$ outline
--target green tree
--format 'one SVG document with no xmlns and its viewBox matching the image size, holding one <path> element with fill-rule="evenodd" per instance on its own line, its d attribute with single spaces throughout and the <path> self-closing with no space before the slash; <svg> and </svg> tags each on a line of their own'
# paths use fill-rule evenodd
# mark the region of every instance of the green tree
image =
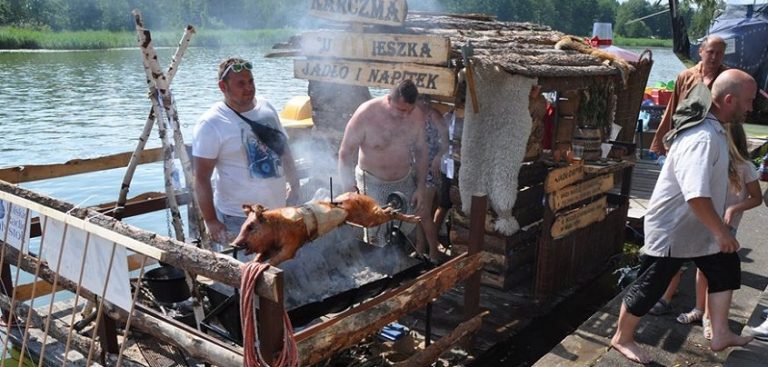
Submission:
<svg viewBox="0 0 768 367">
<path fill-rule="evenodd" d="M 639 38 L 650 37 L 652 33 L 650 28 L 646 25 L 644 21 L 633 21 L 651 13 L 651 6 L 646 0 L 628 0 L 618 6 L 616 17 L 616 24 L 614 28 L 616 35 L 627 37 L 635 37 Z"/>
</svg>

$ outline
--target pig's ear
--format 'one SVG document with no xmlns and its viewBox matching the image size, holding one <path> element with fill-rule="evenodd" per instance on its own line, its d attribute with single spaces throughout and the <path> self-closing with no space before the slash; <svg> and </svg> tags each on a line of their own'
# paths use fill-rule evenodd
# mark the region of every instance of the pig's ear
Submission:
<svg viewBox="0 0 768 367">
<path fill-rule="evenodd" d="M 259 204 L 255 204 L 251 206 L 251 211 L 255 214 L 258 221 L 260 222 L 264 222 L 265 218 L 263 214 L 267 209 L 263 206 Z"/>
<path fill-rule="evenodd" d="M 247 215 L 245 216 L 249 215 L 252 210 L 251 204 L 243 204 L 242 207 L 243 212 Z"/>
</svg>

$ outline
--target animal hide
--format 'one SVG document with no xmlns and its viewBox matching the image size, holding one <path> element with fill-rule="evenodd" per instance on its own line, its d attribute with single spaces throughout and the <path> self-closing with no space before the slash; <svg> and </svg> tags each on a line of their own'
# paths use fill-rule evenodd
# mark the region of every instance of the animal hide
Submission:
<svg viewBox="0 0 768 367">
<path fill-rule="evenodd" d="M 519 230 L 519 224 L 513 216 L 512 211 L 517 195 L 518 174 L 526 152 L 527 142 L 531 132 L 532 120 L 529 111 L 529 96 L 532 87 L 537 84 L 537 79 L 511 74 L 491 64 L 475 63 L 474 71 L 476 88 L 480 105 L 479 112 L 475 113 L 472 108 L 467 108 L 465 112 L 464 128 L 461 141 L 462 155 L 459 176 L 459 183 L 463 212 L 470 213 L 471 197 L 474 193 L 482 192 L 487 193 L 491 206 L 498 216 L 493 228 L 504 235 L 511 235 Z"/>
</svg>

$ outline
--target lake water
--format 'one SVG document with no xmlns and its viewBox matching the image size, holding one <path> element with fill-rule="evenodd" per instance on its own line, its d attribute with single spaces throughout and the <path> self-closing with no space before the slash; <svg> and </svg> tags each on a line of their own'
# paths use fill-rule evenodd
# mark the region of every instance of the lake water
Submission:
<svg viewBox="0 0 768 367">
<path fill-rule="evenodd" d="M 132 48 L 94 51 L 35 52 L 0 52 L 0 137 L 0 167 L 28 164 L 61 163 L 74 158 L 87 158 L 134 150 L 152 104 L 147 98 L 147 88 L 139 50 Z M 237 48 L 219 49 L 189 48 L 172 84 L 184 138 L 190 143 L 192 128 L 198 116 L 222 96 L 215 83 L 218 61 L 229 56 L 239 55 L 254 62 L 257 93 L 267 98 L 279 109 L 293 96 L 307 94 L 307 81 L 293 78 L 292 60 L 284 58 L 267 59 L 262 56 L 270 49 Z M 87 205 L 116 200 L 124 170 L 118 169 L 109 171 L 26 184 L 22 186 L 77 204 Z M 648 83 L 672 80 L 684 67 L 669 49 L 652 48 L 655 63 Z M 132 184 L 130 196 L 149 191 L 163 191 L 161 165 L 141 165 Z M 158 222 L 156 215 L 127 219 L 129 223 L 165 234 L 167 230 L 164 219 Z M 161 63 L 166 68 L 174 49 L 158 49 Z M 160 145 L 156 130 L 146 146 L 154 148 Z M 643 49 L 630 49 L 639 53 Z"/>
</svg>

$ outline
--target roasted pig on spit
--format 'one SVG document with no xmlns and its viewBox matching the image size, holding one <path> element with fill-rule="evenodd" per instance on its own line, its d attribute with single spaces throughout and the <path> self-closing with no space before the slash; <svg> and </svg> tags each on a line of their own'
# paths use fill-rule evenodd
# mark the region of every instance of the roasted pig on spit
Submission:
<svg viewBox="0 0 768 367">
<path fill-rule="evenodd" d="M 327 233 L 346 222 L 363 227 L 372 227 L 394 220 L 417 223 L 421 220 L 418 216 L 403 214 L 390 208 L 381 208 L 372 197 L 361 194 L 349 192 L 338 196 L 333 202 L 323 201 L 312 202 L 299 207 L 289 207 L 274 209 L 269 209 L 257 204 L 247 204 L 242 206 L 247 218 L 232 245 L 236 247 L 245 248 L 247 254 L 256 253 L 255 261 L 262 261 L 265 257 L 269 257 L 269 263 L 273 266 L 292 258 L 302 245 Z"/>
</svg>

